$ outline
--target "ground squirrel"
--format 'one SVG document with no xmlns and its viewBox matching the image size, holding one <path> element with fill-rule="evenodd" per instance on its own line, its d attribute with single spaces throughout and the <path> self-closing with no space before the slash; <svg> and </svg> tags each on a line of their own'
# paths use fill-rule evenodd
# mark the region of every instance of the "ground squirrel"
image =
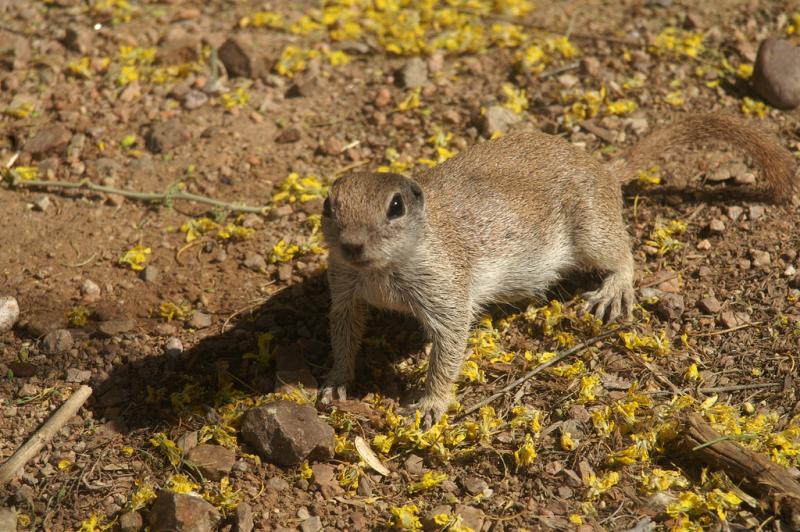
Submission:
<svg viewBox="0 0 800 532">
<path fill-rule="evenodd" d="M 607 321 L 629 314 L 634 303 L 634 263 L 622 211 L 621 183 L 635 175 L 636 170 L 671 147 L 721 139 L 746 152 L 761 169 L 773 201 L 790 202 L 794 192 L 795 158 L 773 136 L 739 118 L 716 114 L 686 117 L 654 133 L 607 165 L 561 138 L 537 132 L 515 134 L 478 144 L 437 166 L 411 178 L 392 173 L 351 173 L 335 181 L 324 204 L 323 231 L 330 250 L 328 276 L 332 299 L 330 314 L 333 367 L 319 395 L 322 403 L 345 396 L 346 385 L 354 379 L 355 359 L 360 347 L 368 305 L 413 315 L 422 324 L 432 345 L 424 393 L 412 407 L 420 410 L 428 427 L 446 411 L 464 359 L 470 326 L 487 304 L 511 302 L 539 297 L 565 274 L 575 270 L 596 270 L 606 275 L 598 290 L 585 294 L 588 309 Z"/>
</svg>

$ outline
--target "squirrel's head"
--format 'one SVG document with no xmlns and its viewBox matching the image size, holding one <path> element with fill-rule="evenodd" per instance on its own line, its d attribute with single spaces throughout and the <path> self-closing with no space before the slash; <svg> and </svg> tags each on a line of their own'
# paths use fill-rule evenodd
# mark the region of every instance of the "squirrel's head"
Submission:
<svg viewBox="0 0 800 532">
<path fill-rule="evenodd" d="M 334 182 L 325 201 L 322 225 L 325 238 L 329 246 L 332 259 L 339 260 L 357 269 L 382 269 L 406 260 L 413 250 L 425 226 L 425 202 L 422 188 L 412 179 L 394 173 L 351 173 L 340 178 Z"/>
</svg>

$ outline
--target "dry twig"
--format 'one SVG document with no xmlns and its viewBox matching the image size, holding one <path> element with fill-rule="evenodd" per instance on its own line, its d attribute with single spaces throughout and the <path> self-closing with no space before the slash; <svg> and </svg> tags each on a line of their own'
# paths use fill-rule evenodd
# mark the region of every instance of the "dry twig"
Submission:
<svg viewBox="0 0 800 532">
<path fill-rule="evenodd" d="M 0 487 L 12 479 L 23 466 L 41 450 L 44 446 L 77 412 L 93 392 L 89 386 L 83 385 L 69 397 L 44 425 L 39 428 L 28 441 L 13 454 L 0 468 Z"/>
<path fill-rule="evenodd" d="M 782 515 L 794 530 L 800 529 L 800 483 L 782 467 L 760 454 L 741 447 L 738 443 L 724 438 L 711 427 L 699 414 L 693 413 L 689 415 L 676 446 L 683 457 L 690 457 L 715 468 L 723 470 L 735 481 L 741 482 L 769 504 L 773 511 Z"/>
<path fill-rule="evenodd" d="M 233 212 L 241 212 L 265 214 L 269 211 L 269 206 L 256 207 L 222 201 L 194 194 L 180 190 L 172 189 L 162 193 L 143 192 L 133 191 L 103 185 L 99 185 L 87 180 L 76 182 L 13 179 L 10 183 L 13 188 L 48 188 L 85 190 L 110 194 L 114 194 L 128 198 L 158 203 L 167 204 L 174 200 L 180 200 L 209 205 Z"/>
<path fill-rule="evenodd" d="M 457 420 L 461 419 L 477 411 L 482 407 L 487 405 L 506 394 L 513 389 L 522 384 L 540 372 L 556 364 L 566 358 L 588 347 L 596 342 L 617 334 L 627 326 L 622 326 L 613 330 L 604 332 L 570 348 L 557 354 L 554 358 L 537 366 L 519 378 L 504 387 L 496 393 L 458 414 L 455 418 Z"/>
</svg>

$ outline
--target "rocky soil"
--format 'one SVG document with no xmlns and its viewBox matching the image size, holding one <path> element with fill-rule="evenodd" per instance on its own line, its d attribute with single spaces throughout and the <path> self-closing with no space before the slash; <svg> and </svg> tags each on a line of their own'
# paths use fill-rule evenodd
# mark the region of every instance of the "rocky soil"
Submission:
<svg viewBox="0 0 800 532">
<path fill-rule="evenodd" d="M 580 292 L 597 284 L 596 274 L 567 279 L 544 301 L 491 310 L 473 332 L 457 406 L 432 432 L 397 417 L 397 407 L 425 374 L 424 336 L 412 320 L 374 313 L 350 400 L 319 410 L 312 399 L 330 364 L 327 325 L 326 253 L 318 227 L 327 186 L 346 171 L 386 169 L 411 174 L 490 138 L 532 128 L 558 135 L 604 160 L 684 113 L 725 112 L 748 117 L 797 155 L 800 147 L 799 3 L 760 0 L 710 2 L 628 1 L 503 2 L 268 2 L 88 0 L 0 1 L 0 436 L 0 463 L 12 455 L 81 383 L 94 389 L 88 402 L 0 493 L 0 530 L 379 530 L 612 530 L 789 529 L 784 516 L 758 501 L 759 494 L 713 467 L 671 450 L 687 411 L 699 411 L 718 431 L 797 474 L 800 439 L 797 356 L 800 345 L 799 207 L 764 204 L 763 182 L 752 162 L 725 145 L 696 146 L 666 154 L 625 186 L 625 209 L 636 257 L 638 306 L 634 321 L 466 417 L 460 414 L 558 352 L 612 329 L 581 316 Z"/>
</svg>

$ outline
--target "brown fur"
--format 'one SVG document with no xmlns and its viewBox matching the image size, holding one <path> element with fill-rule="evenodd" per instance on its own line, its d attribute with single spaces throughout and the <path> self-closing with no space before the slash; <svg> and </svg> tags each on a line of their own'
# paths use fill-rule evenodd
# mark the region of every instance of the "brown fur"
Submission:
<svg viewBox="0 0 800 532">
<path fill-rule="evenodd" d="M 612 171 L 619 170 L 624 181 L 634 178 L 637 171 L 651 162 L 661 154 L 670 152 L 679 147 L 697 145 L 712 140 L 726 142 L 744 151 L 755 163 L 760 168 L 771 198 L 776 203 L 789 203 L 792 199 L 797 185 L 796 172 L 796 161 L 793 155 L 781 145 L 776 137 L 751 121 L 747 122 L 735 116 L 723 114 L 688 115 L 668 126 L 658 130 L 641 141 L 612 163 Z"/>
<path fill-rule="evenodd" d="M 322 227 L 331 250 L 328 273 L 332 299 L 330 318 L 334 365 L 319 397 L 328 402 L 334 394 L 344 397 L 346 385 L 354 378 L 356 354 L 360 348 L 367 305 L 411 314 L 419 320 L 433 343 L 424 394 L 415 407 L 421 410 L 428 425 L 445 411 L 462 364 L 470 326 L 487 304 L 538 297 L 570 270 L 596 270 L 606 273 L 600 288 L 585 295 L 588 309 L 606 320 L 629 314 L 635 301 L 633 261 L 623 215 L 620 181 L 634 176 L 636 169 L 670 148 L 711 139 L 726 140 L 749 154 L 759 164 L 775 201 L 788 201 L 794 189 L 794 159 L 777 141 L 739 118 L 711 115 L 685 118 L 651 135 L 608 166 L 560 138 L 539 132 L 522 133 L 479 144 L 413 179 L 394 174 L 355 173 L 339 178 L 331 188 Z M 405 204 L 402 216 L 390 216 L 395 202 Z"/>
</svg>

